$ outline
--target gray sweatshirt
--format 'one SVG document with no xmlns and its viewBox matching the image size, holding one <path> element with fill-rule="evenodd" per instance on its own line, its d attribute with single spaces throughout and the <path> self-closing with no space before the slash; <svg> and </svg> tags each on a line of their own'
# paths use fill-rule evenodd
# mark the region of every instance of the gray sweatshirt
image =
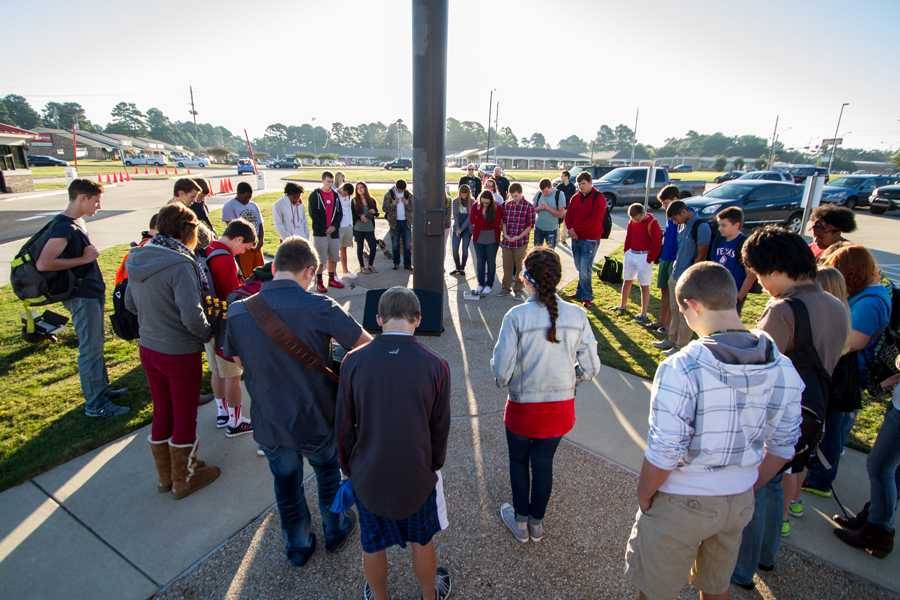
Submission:
<svg viewBox="0 0 900 600">
<path fill-rule="evenodd" d="M 202 351 L 203 345 L 210 337 L 211 329 L 202 307 L 200 286 L 194 263 L 191 259 L 175 251 L 159 246 L 150 244 L 132 250 L 127 260 L 128 281 L 125 300 L 126 308 L 138 316 L 140 346 L 169 355 L 188 354 Z"/>
</svg>

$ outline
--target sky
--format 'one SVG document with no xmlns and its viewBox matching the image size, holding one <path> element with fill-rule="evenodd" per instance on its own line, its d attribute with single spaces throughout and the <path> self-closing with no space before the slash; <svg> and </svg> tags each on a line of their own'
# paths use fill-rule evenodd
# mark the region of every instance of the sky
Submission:
<svg viewBox="0 0 900 600">
<path fill-rule="evenodd" d="M 691 131 L 771 136 L 776 115 L 780 116 L 779 139 L 788 147 L 801 148 L 833 136 L 840 105 L 849 101 L 839 130 L 845 146 L 900 149 L 900 3 L 896 0 L 756 2 L 632 0 L 611 2 L 592 0 L 450 0 L 447 94 L 447 116 L 486 122 L 491 88 L 499 105 L 499 127 L 510 126 L 519 138 L 541 131 L 552 145 L 572 133 L 591 140 L 601 124 L 633 124 L 639 107 L 638 141 L 656 146 Z M 212 1 L 129 3 L 0 0 L 6 53 L 18 53 L 0 77 L 0 94 L 23 94 L 39 111 L 46 101 L 80 101 L 92 122 L 108 123 L 110 109 L 119 101 L 135 102 L 143 111 L 155 105 L 173 119 L 189 120 L 188 85 L 193 85 L 200 120 L 259 137 L 270 123 L 354 124 L 401 119 L 412 125 L 411 1 L 405 0 Z"/>
</svg>

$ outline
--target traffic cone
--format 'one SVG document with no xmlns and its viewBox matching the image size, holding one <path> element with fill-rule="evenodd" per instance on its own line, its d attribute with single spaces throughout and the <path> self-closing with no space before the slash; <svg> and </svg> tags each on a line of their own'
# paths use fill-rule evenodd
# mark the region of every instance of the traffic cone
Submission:
<svg viewBox="0 0 900 600">
<path fill-rule="evenodd" d="M 145 166 L 144 175 L 149 175 L 149 170 L 147 166 Z"/>
<path fill-rule="evenodd" d="M 130 175 L 126 170 L 125 175 L 126 181 L 130 182 L 132 180 Z"/>
<path fill-rule="evenodd" d="M 159 175 L 160 173 L 160 172 L 158 165 L 155 169 L 156 171 L 156 175 Z"/>
<path fill-rule="evenodd" d="M 98 172 L 97 177 L 97 182 L 100 184 L 102 184 L 102 178 L 100 174 Z"/>
<path fill-rule="evenodd" d="M 177 166 L 175 167 L 174 168 L 174 175 L 178 176 L 178 170 Z"/>
<path fill-rule="evenodd" d="M 187 174 L 190 175 L 191 173 L 189 166 L 187 169 Z"/>
<path fill-rule="evenodd" d="M 134 167 L 134 174 L 136 175 L 138 174 L 138 170 L 137 167 Z"/>
<path fill-rule="evenodd" d="M 169 173 L 167 165 L 165 168 L 164 166 L 164 174 L 166 175 L 170 174 Z"/>
<path fill-rule="evenodd" d="M 225 193 L 225 188 L 224 179 L 220 179 L 219 194 L 221 194 Z"/>
<path fill-rule="evenodd" d="M 230 193 L 234 193 L 234 189 L 230 177 L 227 181 L 228 192 Z"/>
<path fill-rule="evenodd" d="M 109 172 L 108 174 L 107 172 L 106 177 L 106 184 L 111 184 L 112 182 Z"/>
</svg>

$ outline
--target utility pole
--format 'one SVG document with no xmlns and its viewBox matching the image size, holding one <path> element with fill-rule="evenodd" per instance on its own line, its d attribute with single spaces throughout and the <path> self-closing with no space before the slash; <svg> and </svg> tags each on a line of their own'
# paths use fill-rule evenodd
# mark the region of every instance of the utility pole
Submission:
<svg viewBox="0 0 900 600">
<path fill-rule="evenodd" d="M 776 118 L 773 132 L 769 158 L 768 163 L 768 169 L 772 169 L 774 159 L 775 149 L 775 145 L 777 138 L 777 134 L 780 115 L 776 115 Z"/>
<path fill-rule="evenodd" d="M 195 137 L 199 144 L 199 134 L 197 122 L 197 115 L 198 113 L 195 108 L 194 98 L 193 94 L 192 85 L 189 84 L 190 102 L 191 107 L 190 114 L 192 115 L 195 132 Z"/>
<path fill-rule="evenodd" d="M 397 133 L 397 159 L 399 160 L 401 157 L 401 147 L 400 126 L 403 120 L 398 118 L 396 123 Z"/>
<path fill-rule="evenodd" d="M 493 94 L 495 90 L 491 89 L 490 93 L 489 104 L 489 115 L 487 123 L 487 142 L 486 149 L 485 162 L 489 162 L 490 149 L 491 137 L 491 125 L 493 105 Z"/>
<path fill-rule="evenodd" d="M 630 166 L 634 165 L 637 134 L 639 113 L 639 106 L 636 110 L 635 124 L 633 134 L 633 138 L 631 152 Z"/>
<path fill-rule="evenodd" d="M 495 121 L 494 126 L 495 135 L 496 137 L 494 155 L 494 160 L 497 161 L 497 148 L 499 145 L 499 124 L 498 126 L 499 118 L 499 100 L 498 100 L 495 107 L 494 116 Z"/>
<path fill-rule="evenodd" d="M 843 111 L 846 106 L 849 106 L 850 102 L 844 102 L 841 106 L 836 126 L 832 147 L 828 164 L 827 171 L 827 176 L 830 177 L 833 162 L 837 145 L 838 145 L 838 134 Z"/>
</svg>

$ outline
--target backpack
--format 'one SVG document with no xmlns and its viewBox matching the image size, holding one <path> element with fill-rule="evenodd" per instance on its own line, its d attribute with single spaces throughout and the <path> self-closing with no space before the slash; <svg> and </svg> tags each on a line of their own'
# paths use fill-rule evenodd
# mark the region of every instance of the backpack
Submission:
<svg viewBox="0 0 900 600">
<path fill-rule="evenodd" d="M 801 401 L 801 417 L 800 436 L 795 447 L 795 455 L 793 461 L 785 466 L 784 470 L 790 467 L 793 472 L 798 472 L 809 464 L 811 458 L 815 455 L 824 433 L 825 420 L 833 390 L 832 378 L 824 368 L 813 343 L 809 313 L 804 303 L 796 298 L 786 298 L 785 301 L 791 309 L 794 317 L 794 349 L 787 354 L 805 385 Z"/>
<path fill-rule="evenodd" d="M 604 258 L 604 263 L 599 275 L 601 281 L 612 284 L 621 284 L 622 282 L 623 266 L 621 262 L 611 257 L 608 256 Z"/>
<path fill-rule="evenodd" d="M 126 278 L 115 286 L 112 296 L 113 311 L 109 318 L 115 335 L 121 339 L 126 340 L 133 340 L 139 338 L 139 324 L 137 316 L 126 308 L 125 301 L 128 279 Z"/>
<path fill-rule="evenodd" d="M 44 272 L 38 270 L 36 264 L 39 257 L 50 237 L 51 229 L 58 221 L 55 217 L 47 223 L 24 244 L 12 260 L 10 280 L 13 291 L 26 306 L 39 306 L 63 301 L 72 297 L 78 285 L 78 280 L 71 270 Z"/>
<path fill-rule="evenodd" d="M 891 295 L 891 307 L 889 322 L 880 335 L 874 349 L 874 354 L 866 372 L 866 389 L 872 397 L 877 398 L 889 393 L 880 386 L 881 381 L 897 373 L 895 361 L 900 349 L 900 287 L 890 283 Z"/>
<path fill-rule="evenodd" d="M 558 187 L 555 191 L 555 201 L 556 209 L 559 210 L 560 208 L 560 201 L 559 203 L 560 196 L 563 192 Z M 533 206 L 537 207 L 539 201 L 542 195 L 542 194 L 539 190 L 534 197 Z M 565 221 L 563 220 L 565 219 L 559 218 L 557 223 L 561 224 Z"/>
</svg>

